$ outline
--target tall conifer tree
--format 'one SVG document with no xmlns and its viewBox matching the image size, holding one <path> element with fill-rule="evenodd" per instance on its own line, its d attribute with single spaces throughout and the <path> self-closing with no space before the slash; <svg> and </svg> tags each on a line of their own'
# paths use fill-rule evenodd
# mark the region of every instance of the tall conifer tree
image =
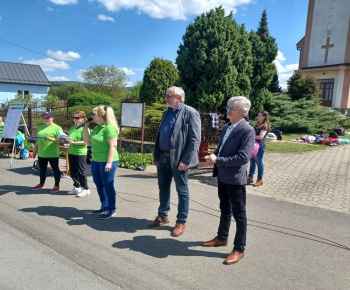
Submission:
<svg viewBox="0 0 350 290">
<path fill-rule="evenodd" d="M 245 31 L 244 26 L 239 26 L 232 18 L 232 13 L 225 17 L 225 10 L 220 6 L 196 18 L 194 23 L 190 24 L 187 28 L 183 38 L 183 43 L 179 47 L 176 62 L 180 77 L 180 81 L 186 93 L 186 103 L 205 112 L 209 112 L 215 110 L 216 106 L 225 106 L 228 99 L 233 96 L 242 94 L 249 95 L 251 90 L 250 80 L 251 72 L 251 46 L 249 42 L 249 36 Z"/>
<path fill-rule="evenodd" d="M 268 29 L 267 14 L 264 9 L 262 16 L 257 32 L 251 31 L 250 36 L 250 40 L 252 45 L 253 65 L 253 74 L 251 82 L 252 84 L 252 93 L 250 96 L 252 103 L 251 115 L 257 115 L 257 113 L 267 107 L 272 102 L 273 98 L 272 94 L 269 92 L 268 88 L 272 81 L 274 76 L 277 71 L 273 61 L 275 60 L 278 51 L 275 39 L 269 33 Z"/>
</svg>

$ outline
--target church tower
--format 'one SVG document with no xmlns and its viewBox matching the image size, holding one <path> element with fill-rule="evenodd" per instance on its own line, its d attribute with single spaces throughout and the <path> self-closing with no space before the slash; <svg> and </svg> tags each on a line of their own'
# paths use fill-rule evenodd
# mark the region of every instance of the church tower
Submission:
<svg viewBox="0 0 350 290">
<path fill-rule="evenodd" d="M 313 75 L 319 83 L 321 92 L 319 97 L 323 99 L 322 104 L 331 108 L 340 110 L 344 113 L 350 115 L 350 0 L 309 0 L 306 28 L 305 35 L 297 44 L 297 48 L 300 52 L 299 64 L 299 68 L 296 72 Z"/>
</svg>

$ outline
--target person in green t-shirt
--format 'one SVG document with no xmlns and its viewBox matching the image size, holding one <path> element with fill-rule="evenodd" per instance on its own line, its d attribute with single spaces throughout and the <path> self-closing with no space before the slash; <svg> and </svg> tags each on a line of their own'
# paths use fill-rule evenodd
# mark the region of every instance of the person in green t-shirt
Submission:
<svg viewBox="0 0 350 290">
<path fill-rule="evenodd" d="M 91 145 L 92 155 L 91 172 L 100 198 L 101 204 L 100 209 L 93 211 L 92 214 L 103 214 L 101 217 L 102 220 L 108 219 L 115 214 L 116 206 L 116 194 L 114 184 L 115 173 L 119 162 L 117 146 L 119 131 L 113 108 L 101 105 L 93 109 L 93 121 L 97 124 L 90 136 L 86 121 L 84 127 L 84 140 L 87 145 Z"/>
<path fill-rule="evenodd" d="M 59 168 L 59 151 L 58 144 L 63 142 L 63 138 L 58 138 L 58 131 L 63 131 L 61 127 L 54 123 L 54 114 L 51 112 L 44 112 L 42 116 L 44 124 L 38 127 L 37 138 L 33 151 L 33 155 L 34 159 L 38 152 L 38 162 L 40 170 L 40 183 L 31 189 L 36 190 L 40 189 L 45 188 L 45 185 L 47 166 L 49 162 L 54 173 L 55 184 L 51 192 L 54 193 L 60 191 L 60 186 L 59 186 L 61 174 Z"/>
<path fill-rule="evenodd" d="M 68 137 L 63 140 L 70 144 L 68 149 L 70 172 L 70 174 L 73 181 L 73 189 L 67 193 L 79 197 L 83 197 L 88 195 L 91 193 L 88 187 L 86 174 L 85 171 L 86 166 L 87 146 L 84 140 L 84 136 L 83 127 L 78 128 L 78 126 L 84 123 L 86 119 L 86 114 L 82 111 L 76 111 L 73 117 L 75 125 L 71 128 L 68 134 Z"/>
<path fill-rule="evenodd" d="M 1 138 L 1 137 L 4 125 L 4 121 L 3 123 L 1 116 L 0 118 L 0 140 Z"/>
</svg>

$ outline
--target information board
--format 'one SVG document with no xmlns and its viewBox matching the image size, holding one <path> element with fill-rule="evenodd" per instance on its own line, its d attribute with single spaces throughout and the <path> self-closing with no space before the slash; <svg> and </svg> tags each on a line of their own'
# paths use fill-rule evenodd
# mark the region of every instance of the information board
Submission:
<svg viewBox="0 0 350 290">
<path fill-rule="evenodd" d="M 144 108 L 143 110 L 144 103 L 124 103 L 124 101 L 121 105 L 121 126 L 123 127 L 127 127 L 142 128 L 143 126 L 143 116 Z"/>
<path fill-rule="evenodd" d="M 9 107 L 6 118 L 2 133 L 2 138 L 6 138 L 15 139 L 17 134 L 18 128 L 22 114 L 25 102 L 14 102 L 9 104 Z"/>
</svg>

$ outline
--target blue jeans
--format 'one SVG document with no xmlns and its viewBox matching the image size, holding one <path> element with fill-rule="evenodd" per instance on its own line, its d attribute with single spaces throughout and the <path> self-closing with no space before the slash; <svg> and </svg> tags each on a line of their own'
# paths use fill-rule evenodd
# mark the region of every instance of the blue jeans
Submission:
<svg viewBox="0 0 350 290">
<path fill-rule="evenodd" d="M 250 159 L 250 163 L 249 178 L 253 178 L 255 172 L 256 166 L 257 164 L 258 170 L 258 180 L 262 180 L 263 175 L 264 171 L 263 158 L 265 152 L 265 148 L 260 148 L 258 153 L 256 157 Z"/>
<path fill-rule="evenodd" d="M 187 183 L 188 175 L 188 170 L 183 171 L 179 171 L 176 169 L 172 170 L 170 163 L 170 157 L 160 154 L 158 159 L 157 166 L 158 181 L 159 191 L 159 196 L 160 204 L 158 210 L 158 216 L 164 219 L 168 216 L 168 212 L 170 211 L 170 188 L 173 176 L 174 177 L 176 188 L 178 195 L 178 210 L 177 219 L 176 223 L 184 224 L 186 223 L 189 209 L 189 192 Z"/>
<path fill-rule="evenodd" d="M 96 185 L 97 190 L 101 203 L 101 208 L 105 209 L 109 212 L 115 212 L 116 208 L 116 194 L 114 186 L 114 182 L 115 174 L 119 161 L 113 161 L 111 170 L 107 172 L 105 170 L 106 162 L 100 162 L 92 161 L 91 165 L 91 169 L 93 180 Z"/>
</svg>

